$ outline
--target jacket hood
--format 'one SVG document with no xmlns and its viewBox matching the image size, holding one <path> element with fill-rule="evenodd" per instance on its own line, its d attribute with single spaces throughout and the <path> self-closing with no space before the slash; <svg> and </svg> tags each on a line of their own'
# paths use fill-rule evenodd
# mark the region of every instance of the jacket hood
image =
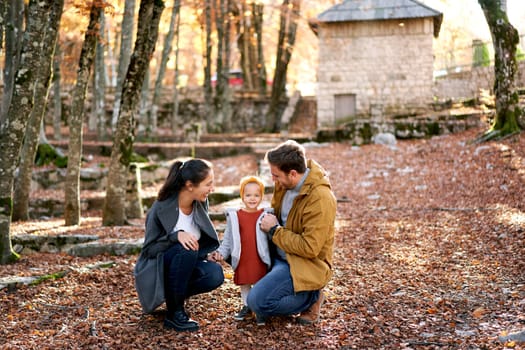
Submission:
<svg viewBox="0 0 525 350">
<path fill-rule="evenodd" d="M 307 160 L 307 166 L 310 170 L 310 172 L 301 188 L 300 194 L 306 194 L 316 187 L 321 186 L 326 186 L 331 190 L 331 186 L 326 172 L 322 166 L 318 164 L 315 160 Z"/>
</svg>

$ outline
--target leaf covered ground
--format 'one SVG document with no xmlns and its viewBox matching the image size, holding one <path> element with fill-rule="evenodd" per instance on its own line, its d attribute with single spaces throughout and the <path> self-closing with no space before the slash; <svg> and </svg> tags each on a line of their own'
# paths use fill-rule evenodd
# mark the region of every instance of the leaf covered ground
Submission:
<svg viewBox="0 0 525 350">
<path fill-rule="evenodd" d="M 379 145 L 353 146 L 347 143 L 307 144 L 307 154 L 321 163 L 329 172 L 334 191 L 339 200 L 333 278 L 325 290 L 327 296 L 319 323 L 312 326 L 298 326 L 291 317 L 273 318 L 263 327 L 257 327 L 253 320 L 235 322 L 232 317 L 239 307 L 239 289 L 233 284 L 231 270 L 225 265 L 226 282 L 214 292 L 191 298 L 187 305 L 188 312 L 201 323 L 201 329 L 193 333 L 179 333 L 162 329 L 163 307 L 152 315 L 143 315 L 134 289 L 132 273 L 136 256 L 101 256 L 82 258 L 61 254 L 37 253 L 23 256 L 17 264 L 0 267 L 0 276 L 16 275 L 20 276 L 49 275 L 41 284 L 0 290 L 0 348 L 5 349 L 165 349 L 171 348 L 210 349 L 484 349 L 525 348 L 525 343 L 517 341 L 502 342 L 497 337 L 525 331 L 525 137 L 523 133 L 504 140 L 481 144 L 469 143 L 483 130 L 473 130 L 453 135 L 446 135 L 424 140 L 401 141 L 394 147 Z M 83 219 L 80 227 L 64 228 L 62 220 L 36 221 L 12 224 L 12 234 L 25 232 L 47 234 L 85 233 L 98 235 L 103 239 L 141 238 L 143 234 L 142 222 L 134 226 L 108 228 L 100 226 L 100 219 L 95 213 Z M 256 171 L 257 161 L 247 156 L 214 159 L 217 185 L 236 185 L 240 177 Z"/>
</svg>

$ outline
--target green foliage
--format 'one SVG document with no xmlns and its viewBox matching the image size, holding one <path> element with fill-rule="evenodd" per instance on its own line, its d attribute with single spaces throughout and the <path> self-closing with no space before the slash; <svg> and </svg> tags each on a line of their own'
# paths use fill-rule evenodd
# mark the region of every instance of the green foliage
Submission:
<svg viewBox="0 0 525 350">
<path fill-rule="evenodd" d="M 517 46 L 516 55 L 516 59 L 517 61 L 521 61 L 525 60 L 525 53 L 521 48 L 520 46 Z"/>
<path fill-rule="evenodd" d="M 479 42 L 474 45 L 473 62 L 473 67 L 489 66 L 490 64 L 491 59 L 490 58 L 490 54 L 486 43 L 483 43 Z"/>
<path fill-rule="evenodd" d="M 68 158 L 67 156 L 61 156 L 57 158 L 54 161 L 55 166 L 59 168 L 67 168 Z"/>
<path fill-rule="evenodd" d="M 145 157 L 133 151 L 130 157 L 130 163 L 144 163 L 148 162 L 148 159 Z"/>
<path fill-rule="evenodd" d="M 133 136 L 129 135 L 128 135 L 119 143 L 121 156 L 120 161 L 121 164 L 127 167 L 130 163 L 133 155 L 134 154 L 132 146 L 133 146 Z"/>
<path fill-rule="evenodd" d="M 438 122 L 429 122 L 426 127 L 426 136 L 428 136 L 439 135 L 441 131 L 440 128 L 440 126 Z"/>
<path fill-rule="evenodd" d="M 359 133 L 362 139 L 367 143 L 371 140 L 373 135 L 372 130 L 371 124 L 369 123 L 364 123 L 362 127 L 359 131 Z"/>
<path fill-rule="evenodd" d="M 20 255 L 15 252 L 11 249 L 11 251 L 9 255 L 0 257 L 0 264 L 7 264 L 14 263 L 20 259 Z M 4 252 L 6 247 L 4 245 L 4 240 L 0 241 L 0 252 Z"/>
<path fill-rule="evenodd" d="M 38 145 L 37 152 L 35 158 L 35 165 L 40 166 L 47 165 L 51 163 L 60 168 L 64 168 L 67 167 L 67 157 L 59 153 L 52 145 L 44 143 Z"/>
<path fill-rule="evenodd" d="M 8 264 L 15 263 L 20 259 L 20 255 L 13 251 L 11 251 L 11 253 L 7 259 L 6 262 Z"/>
<path fill-rule="evenodd" d="M 37 285 L 45 281 L 50 280 L 56 280 L 56 279 L 64 277 L 68 272 L 69 271 L 61 271 L 56 273 L 44 275 L 31 282 L 31 285 Z"/>
</svg>

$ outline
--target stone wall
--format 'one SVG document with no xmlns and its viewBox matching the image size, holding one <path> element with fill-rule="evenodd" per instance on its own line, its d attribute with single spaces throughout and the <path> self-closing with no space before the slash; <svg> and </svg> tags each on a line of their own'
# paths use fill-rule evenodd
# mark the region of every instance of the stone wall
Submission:
<svg viewBox="0 0 525 350">
<path fill-rule="evenodd" d="M 232 115 L 231 118 L 231 124 L 227 126 L 227 132 L 259 132 L 263 131 L 266 125 L 266 118 L 270 100 L 270 97 L 259 97 L 255 93 L 236 91 L 232 99 L 231 106 Z M 202 99 L 202 88 L 198 92 L 184 91 L 181 94 L 182 98 L 179 105 L 178 121 L 180 125 L 180 138 L 173 141 L 182 141 L 186 140 L 186 128 L 190 125 L 206 120 L 206 109 Z M 171 120 L 172 109 L 173 105 L 171 101 L 162 104 L 159 110 L 159 125 L 169 128 Z M 280 107 L 283 111 L 288 102 L 288 99 L 283 99 Z"/>
<path fill-rule="evenodd" d="M 438 101 L 470 99 L 479 96 L 480 89 L 488 90 L 492 93 L 494 81 L 494 65 L 487 67 L 474 67 L 466 69 L 460 72 L 453 72 L 437 78 L 434 84 L 434 95 Z M 520 87 L 525 87 L 525 61 L 518 62 L 518 71 L 516 75 L 516 85 Z"/>
<path fill-rule="evenodd" d="M 318 107 L 317 111 L 318 125 L 332 125 L 336 122 L 334 118 L 334 96 L 340 94 L 356 94 L 356 116 L 369 115 L 372 108 L 379 109 L 380 114 L 415 113 L 424 108 L 432 101 L 433 53 L 432 49 L 433 39 L 433 19 L 413 19 L 403 21 L 402 26 L 399 20 L 383 21 L 370 21 L 336 24 L 321 24 L 319 31 Z"/>
</svg>

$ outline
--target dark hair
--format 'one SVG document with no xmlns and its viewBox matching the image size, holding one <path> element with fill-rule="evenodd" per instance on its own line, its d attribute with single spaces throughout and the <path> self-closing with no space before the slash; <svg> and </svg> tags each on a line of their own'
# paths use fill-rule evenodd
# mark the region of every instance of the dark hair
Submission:
<svg viewBox="0 0 525 350">
<path fill-rule="evenodd" d="M 173 195 L 178 194 L 188 180 L 193 184 L 196 185 L 200 184 L 209 174 L 212 168 L 211 163 L 202 159 L 191 159 L 184 162 L 179 161 L 175 161 L 170 170 L 165 182 L 159 192 L 156 200 L 162 201 L 167 199 Z"/>
<path fill-rule="evenodd" d="M 288 140 L 267 152 L 265 158 L 269 163 L 278 167 L 282 171 L 288 174 L 291 170 L 295 170 L 302 175 L 306 170 L 306 161 L 305 150 L 303 146 L 293 140 Z"/>
</svg>

